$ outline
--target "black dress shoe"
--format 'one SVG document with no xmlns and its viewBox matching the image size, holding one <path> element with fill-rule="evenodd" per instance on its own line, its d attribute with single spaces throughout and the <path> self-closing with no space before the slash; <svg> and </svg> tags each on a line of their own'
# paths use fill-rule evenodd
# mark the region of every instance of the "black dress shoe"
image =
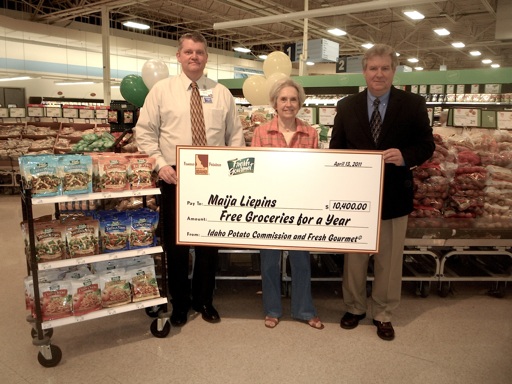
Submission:
<svg viewBox="0 0 512 384">
<path fill-rule="evenodd" d="M 180 327 L 184 325 L 187 321 L 188 314 L 188 310 L 177 309 L 173 309 L 170 319 L 171 324 L 174 326 Z"/>
<path fill-rule="evenodd" d="M 373 324 L 377 327 L 377 334 L 381 339 L 389 341 L 394 339 L 395 333 L 392 325 L 391 322 L 382 322 L 375 320 L 373 320 Z"/>
<path fill-rule="evenodd" d="M 197 307 L 193 307 L 194 310 L 202 314 L 202 318 L 206 321 L 211 323 L 215 323 L 220 322 L 220 317 L 216 309 L 210 304 L 206 304 L 208 305 L 204 305 Z"/>
<path fill-rule="evenodd" d="M 364 319 L 366 317 L 366 313 L 358 315 L 350 313 L 351 312 L 346 312 L 342 318 L 341 319 L 340 324 L 341 328 L 348 329 L 352 329 L 358 326 L 359 321 Z"/>
</svg>

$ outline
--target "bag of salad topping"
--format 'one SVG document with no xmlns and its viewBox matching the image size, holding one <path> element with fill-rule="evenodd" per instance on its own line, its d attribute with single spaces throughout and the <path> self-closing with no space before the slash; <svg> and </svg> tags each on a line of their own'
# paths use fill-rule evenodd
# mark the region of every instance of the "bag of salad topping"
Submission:
<svg viewBox="0 0 512 384">
<path fill-rule="evenodd" d="M 70 154 L 68 155 L 63 155 L 59 157 L 59 174 L 62 180 L 62 194 L 68 195 L 73 194 L 77 194 L 92 193 L 92 161 L 91 156 Z"/>
<path fill-rule="evenodd" d="M 52 196 L 61 195 L 61 180 L 58 174 L 58 163 L 56 155 L 28 155 L 19 157 L 20 172 L 24 187 L 32 190 L 33 197 Z"/>
</svg>

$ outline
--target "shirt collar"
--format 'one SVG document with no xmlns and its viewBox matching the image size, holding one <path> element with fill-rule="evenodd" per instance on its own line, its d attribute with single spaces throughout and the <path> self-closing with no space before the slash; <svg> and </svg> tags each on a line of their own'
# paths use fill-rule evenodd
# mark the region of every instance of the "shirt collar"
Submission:
<svg viewBox="0 0 512 384">
<path fill-rule="evenodd" d="M 185 89 L 189 91 L 190 87 L 192 80 L 188 78 L 184 72 L 180 72 L 182 73 L 179 75 Z M 201 76 L 196 82 L 198 85 L 198 90 L 202 90 L 206 89 L 206 81 L 204 76 Z"/>
<path fill-rule="evenodd" d="M 379 97 L 380 103 L 379 105 L 385 108 L 387 105 L 389 100 L 390 94 L 390 90 L 383 95 Z M 372 95 L 370 92 L 370 91 L 367 92 L 368 96 L 368 105 L 371 106 L 372 106 L 374 101 L 377 97 Z"/>
</svg>

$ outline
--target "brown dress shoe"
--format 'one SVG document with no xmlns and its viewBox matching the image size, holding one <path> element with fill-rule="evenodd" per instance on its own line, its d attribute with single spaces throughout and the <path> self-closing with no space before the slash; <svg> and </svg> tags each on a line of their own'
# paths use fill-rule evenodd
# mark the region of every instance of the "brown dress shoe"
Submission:
<svg viewBox="0 0 512 384">
<path fill-rule="evenodd" d="M 342 318 L 341 317 L 340 324 L 341 328 L 347 329 L 351 329 L 356 328 L 360 320 L 364 319 L 366 316 L 366 314 L 362 314 L 358 315 L 350 313 L 351 312 L 346 312 Z"/>
<path fill-rule="evenodd" d="M 383 322 L 375 320 L 373 320 L 373 324 L 377 327 L 377 334 L 381 339 L 389 341 L 394 339 L 395 335 L 393 327 L 391 323 L 392 322 Z"/>
</svg>

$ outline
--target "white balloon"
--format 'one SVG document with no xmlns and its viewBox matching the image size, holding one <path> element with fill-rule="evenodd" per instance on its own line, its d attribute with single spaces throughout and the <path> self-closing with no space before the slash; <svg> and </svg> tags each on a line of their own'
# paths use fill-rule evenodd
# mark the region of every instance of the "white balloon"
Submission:
<svg viewBox="0 0 512 384">
<path fill-rule="evenodd" d="M 150 89 L 159 81 L 168 77 L 169 77 L 169 71 L 167 65 L 163 62 L 159 60 L 151 59 L 146 61 L 143 66 L 141 72 L 141 76 L 146 87 Z"/>
<path fill-rule="evenodd" d="M 268 90 L 266 84 L 266 79 L 262 76 L 256 75 L 252 75 L 245 79 L 242 88 L 244 96 L 252 105 L 268 105 L 269 103 Z"/>
<path fill-rule="evenodd" d="M 270 53 L 263 63 L 263 69 L 264 73 L 267 78 L 271 76 L 272 74 L 277 73 L 282 73 L 286 75 L 286 76 L 290 76 L 292 68 L 292 64 L 290 58 L 283 52 L 279 51 L 275 51 Z"/>
<path fill-rule="evenodd" d="M 276 72 L 267 77 L 266 81 L 267 91 L 269 94 L 270 92 L 270 91 L 274 85 L 276 83 L 281 80 L 286 79 L 290 77 L 285 74 L 280 72 Z"/>
</svg>

